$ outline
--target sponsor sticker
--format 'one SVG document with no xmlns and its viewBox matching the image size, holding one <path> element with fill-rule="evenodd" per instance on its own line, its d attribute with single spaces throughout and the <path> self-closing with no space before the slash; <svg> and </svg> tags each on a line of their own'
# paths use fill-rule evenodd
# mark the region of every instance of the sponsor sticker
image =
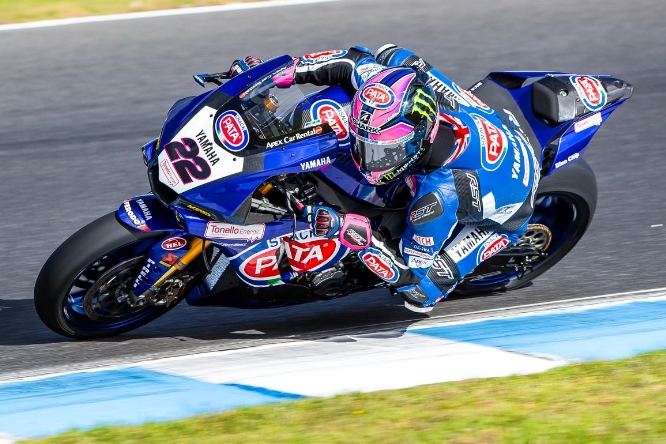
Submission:
<svg viewBox="0 0 666 444">
<path fill-rule="evenodd" d="M 462 88 L 458 85 L 452 82 L 452 85 L 457 92 L 461 95 L 465 97 L 466 101 L 471 104 L 474 108 L 478 109 L 487 113 L 492 113 L 493 111 L 491 108 L 475 95 L 469 91 Z"/>
<path fill-rule="evenodd" d="M 166 240 L 162 242 L 161 247 L 166 250 L 177 250 L 183 248 L 187 245 L 187 240 L 181 237 L 173 237 Z"/>
<path fill-rule="evenodd" d="M 364 110 L 362 110 L 359 115 L 359 120 L 352 116 L 351 119 L 352 123 L 360 130 L 362 130 L 372 134 L 380 134 L 380 129 L 376 127 L 371 126 L 369 122 L 371 121 L 372 114 Z"/>
<path fill-rule="evenodd" d="M 468 101 L 459 94 L 451 87 L 445 83 L 440 79 L 436 77 L 430 72 L 428 74 L 430 78 L 427 84 L 432 87 L 435 92 L 442 98 L 447 101 L 452 109 L 457 110 L 460 104 L 467 106 L 472 106 Z"/>
<path fill-rule="evenodd" d="M 479 115 L 471 114 L 479 134 L 481 149 L 481 163 L 483 168 L 488 171 L 494 171 L 500 166 L 508 151 L 508 143 L 506 134 L 496 126 L 485 118 Z"/>
<path fill-rule="evenodd" d="M 146 224 L 144 219 L 138 216 L 131 205 L 131 199 L 123 201 L 123 208 L 127 216 L 130 220 L 135 226 L 137 228 L 144 231 L 150 231 L 150 228 Z"/>
<path fill-rule="evenodd" d="M 331 50 L 329 51 L 317 52 L 303 55 L 300 59 L 303 64 L 316 64 L 343 57 L 347 54 L 348 50 Z"/>
<path fill-rule="evenodd" d="M 355 67 L 355 69 L 357 74 L 359 75 L 363 82 L 367 81 L 371 77 L 387 68 L 385 66 L 373 63 L 368 63 L 363 65 Z"/>
<path fill-rule="evenodd" d="M 311 240 L 307 242 L 291 241 L 287 238 L 284 242 L 286 255 L 292 268 L 296 271 L 303 271 L 317 269 L 327 263 L 335 256 L 339 249 L 340 244 L 336 240 L 322 239 Z"/>
<path fill-rule="evenodd" d="M 596 78 L 587 76 L 571 76 L 570 80 L 585 107 L 591 111 L 598 111 L 606 105 L 607 101 L 607 94 L 601 81 Z"/>
<path fill-rule="evenodd" d="M 378 83 L 374 83 L 368 85 L 363 88 L 360 94 L 360 99 L 363 104 L 378 109 L 385 109 L 390 107 L 395 102 L 395 94 L 388 86 Z"/>
<path fill-rule="evenodd" d="M 273 148 L 278 146 L 282 146 L 287 144 L 296 142 L 320 135 L 324 132 L 321 126 L 317 125 L 285 136 L 281 138 L 272 140 L 267 142 L 266 147 L 269 148 Z"/>
<path fill-rule="evenodd" d="M 237 225 L 221 222 L 212 221 L 207 223 L 207 224 L 204 236 L 211 239 L 221 239 L 236 240 L 255 241 L 263 238 L 265 231 L 265 224 L 243 225 Z"/>
<path fill-rule="evenodd" d="M 300 234 L 297 238 L 310 239 L 306 242 L 290 241 L 286 238 L 277 238 L 267 241 L 267 248 L 250 256 L 241 263 L 239 270 L 243 276 L 253 280 L 263 280 L 280 279 L 280 274 L 277 259 L 277 254 L 280 244 L 284 242 L 286 255 L 290 265 L 295 271 L 303 271 L 317 269 L 322 267 L 335 258 L 340 248 L 340 243 L 333 239 L 314 239 L 306 234 Z"/>
<path fill-rule="evenodd" d="M 425 259 L 420 257 L 412 256 L 408 256 L 407 265 L 411 268 L 428 268 L 433 264 L 433 260 L 431 259 Z"/>
<path fill-rule="evenodd" d="M 600 126 L 602 123 L 602 118 L 600 113 L 595 113 L 581 120 L 577 121 L 574 125 L 574 130 L 576 133 L 581 132 L 592 127 L 596 126 Z"/>
<path fill-rule="evenodd" d="M 472 206 L 476 209 L 478 213 L 482 213 L 481 200 L 478 179 L 476 175 L 469 172 L 465 172 L 466 176 L 469 180 L 470 191 L 472 202 Z"/>
<path fill-rule="evenodd" d="M 349 141 L 348 116 L 342 107 L 335 101 L 328 99 L 323 99 L 314 103 L 311 108 L 311 114 L 313 118 L 323 123 L 327 123 L 336 134 L 336 137 L 341 141 Z"/>
<path fill-rule="evenodd" d="M 399 276 L 397 269 L 391 260 L 378 250 L 372 248 L 368 248 L 359 253 L 359 259 L 375 274 L 383 280 L 392 283 L 397 281 Z"/>
<path fill-rule="evenodd" d="M 331 159 L 328 156 L 324 158 L 321 158 L 309 161 L 302 162 L 301 161 L 300 166 L 302 170 L 306 170 L 320 168 L 324 166 L 328 165 L 332 163 Z"/>
<path fill-rule="evenodd" d="M 433 237 L 426 237 L 417 235 L 413 235 L 413 239 L 416 243 L 421 245 L 424 246 L 434 246 L 434 241 Z"/>
<path fill-rule="evenodd" d="M 241 263 L 239 269 L 242 274 L 250 279 L 261 280 L 266 280 L 278 278 L 280 277 L 280 272 L 278 268 L 277 257 L 277 248 L 271 248 L 254 254 Z"/>
<path fill-rule="evenodd" d="M 444 210 L 437 196 L 433 193 L 429 193 L 418 199 L 414 204 L 412 208 L 414 208 L 409 215 L 409 220 L 412 225 L 421 225 L 435 219 L 443 214 Z"/>
<path fill-rule="evenodd" d="M 237 152 L 242 150 L 249 144 L 249 133 L 246 125 L 239 113 L 234 110 L 228 110 L 220 115 L 216 120 L 215 124 L 215 128 L 218 136 L 223 145 L 229 150 L 233 152 Z"/>
<path fill-rule="evenodd" d="M 437 276 L 444 279 L 449 280 L 453 280 L 454 276 L 453 272 L 449 266 L 444 259 L 439 255 L 434 261 L 431 270 L 428 274 L 433 273 Z"/>
<path fill-rule="evenodd" d="M 170 267 L 174 265 L 180 258 L 181 257 L 173 253 L 168 253 L 160 259 L 159 263 L 164 266 L 166 267 Z"/>
<path fill-rule="evenodd" d="M 479 252 L 478 262 L 482 262 L 490 258 L 505 248 L 509 243 L 508 239 L 506 237 L 497 235 L 492 237 L 485 241 Z"/>
<path fill-rule="evenodd" d="M 456 264 L 466 257 L 487 238 L 490 233 L 482 228 L 475 228 L 475 229 L 462 237 L 462 233 L 453 241 L 454 243 L 451 247 L 447 249 L 447 253 L 455 260 Z"/>
<path fill-rule="evenodd" d="M 164 175 L 164 177 L 171 188 L 177 186 L 180 182 L 175 173 L 169 161 L 170 160 L 166 160 L 166 159 L 160 162 L 160 168 Z"/>
<path fill-rule="evenodd" d="M 565 159 L 562 160 L 555 163 L 555 169 L 558 169 L 575 160 L 579 158 L 581 154 L 577 152 L 572 154 Z"/>
<path fill-rule="evenodd" d="M 433 257 L 432 255 L 425 252 L 420 251 L 416 250 L 406 247 L 404 247 L 403 250 L 404 253 L 410 255 L 420 257 L 426 259 L 432 259 Z"/>
</svg>

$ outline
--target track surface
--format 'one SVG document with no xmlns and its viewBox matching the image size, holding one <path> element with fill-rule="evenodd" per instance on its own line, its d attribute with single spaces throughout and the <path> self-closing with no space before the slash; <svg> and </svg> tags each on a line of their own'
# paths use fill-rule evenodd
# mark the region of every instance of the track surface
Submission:
<svg viewBox="0 0 666 444">
<path fill-rule="evenodd" d="M 296 7 L 102 23 L 0 33 L 0 189 L 2 193 L 0 252 L 0 380 L 9 373 L 38 374 L 49 368 L 81 368 L 108 362 L 240 347 L 297 337 L 325 337 L 349 331 L 380 329 L 369 325 L 407 326 L 425 317 L 409 312 L 385 291 L 370 292 L 330 302 L 263 311 L 193 308 L 183 304 L 152 324 L 113 340 L 77 343 L 57 336 L 41 324 L 33 310 L 32 289 L 38 270 L 51 252 L 71 233 L 95 218 L 116 208 L 124 198 L 147 191 L 147 180 L 138 147 L 157 135 L 166 110 L 174 100 L 203 91 L 190 78 L 192 73 L 225 70 L 231 60 L 249 54 L 267 58 L 285 52 L 293 55 L 360 44 L 375 48 L 389 41 L 411 48 L 462 85 L 470 85 L 492 70 L 550 69 L 582 73 L 610 73 L 635 85 L 635 94 L 596 135 L 586 155 L 599 181 L 599 203 L 595 219 L 584 239 L 565 260 L 526 289 L 479 298 L 453 299 L 437 305 L 433 316 L 600 294 L 663 287 L 666 282 L 666 226 L 666 211 L 662 202 L 666 190 L 664 144 L 666 89 L 666 33 L 662 0 L 559 1 L 553 4 L 519 0 L 508 3 L 483 0 L 464 6 L 438 1 L 357 0 Z"/>
</svg>

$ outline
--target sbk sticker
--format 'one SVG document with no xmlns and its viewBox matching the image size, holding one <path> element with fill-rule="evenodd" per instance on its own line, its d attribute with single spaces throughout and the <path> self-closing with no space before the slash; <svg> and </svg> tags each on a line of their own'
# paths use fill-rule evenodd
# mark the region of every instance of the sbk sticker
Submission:
<svg viewBox="0 0 666 444">
<path fill-rule="evenodd" d="M 399 276 L 397 268 L 390 259 L 378 250 L 372 248 L 368 248 L 359 254 L 359 258 L 369 270 L 385 281 L 392 283 L 397 281 Z"/>
<path fill-rule="evenodd" d="M 479 255 L 477 261 L 479 263 L 485 261 L 504 249 L 509 243 L 508 239 L 503 236 L 496 237 L 494 236 L 485 241 L 479 252 Z"/>
<path fill-rule="evenodd" d="M 177 250 L 183 248 L 187 245 L 187 240 L 181 237 L 173 237 L 166 240 L 162 242 L 161 247 L 165 250 Z"/>
<path fill-rule="evenodd" d="M 249 133 L 246 125 L 239 113 L 234 110 L 230 110 L 221 114 L 216 120 L 215 125 L 215 129 L 218 136 L 223 145 L 232 152 L 237 152 L 242 150 L 249 144 Z"/>
<path fill-rule="evenodd" d="M 243 225 L 235 225 L 222 222 L 211 221 L 207 223 L 206 229 L 204 235 L 206 238 L 215 239 L 236 240 L 255 241 L 263 238 L 265 231 L 265 224 Z"/>
<path fill-rule="evenodd" d="M 317 52 L 304 55 L 299 59 L 304 64 L 316 64 L 343 57 L 347 54 L 348 50 L 331 50 L 329 51 Z"/>
<path fill-rule="evenodd" d="M 585 107 L 591 111 L 598 111 L 606 105 L 607 101 L 607 95 L 603 85 L 597 78 L 586 76 L 571 76 L 570 80 Z"/>
<path fill-rule="evenodd" d="M 364 87 L 360 94 L 360 99 L 362 103 L 373 108 L 380 109 L 385 109 L 391 106 L 395 100 L 395 94 L 390 88 L 385 85 L 377 83 L 373 83 Z"/>
<path fill-rule="evenodd" d="M 335 101 L 328 99 L 324 99 L 318 101 L 313 104 L 310 110 L 313 118 L 322 123 L 327 123 L 336 134 L 338 140 L 349 143 L 348 116 L 342 107 Z"/>
<path fill-rule="evenodd" d="M 496 126 L 483 117 L 475 114 L 471 114 L 479 134 L 481 149 L 481 163 L 483 168 L 488 171 L 494 171 L 500 166 L 508 151 L 508 143 L 506 134 Z"/>
</svg>

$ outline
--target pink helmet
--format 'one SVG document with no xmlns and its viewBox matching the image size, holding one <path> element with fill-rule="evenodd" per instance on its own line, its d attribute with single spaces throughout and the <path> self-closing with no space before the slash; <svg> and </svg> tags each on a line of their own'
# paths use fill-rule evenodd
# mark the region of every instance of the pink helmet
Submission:
<svg viewBox="0 0 666 444">
<path fill-rule="evenodd" d="M 352 147 L 352 155 L 359 170 L 370 184 L 379 185 L 394 180 L 416 163 L 426 153 L 435 137 L 438 129 L 436 122 L 439 110 L 435 93 L 431 87 L 426 85 L 427 76 L 410 68 L 389 68 L 368 79 L 356 93 L 353 99 L 349 127 L 356 140 Z"/>
</svg>

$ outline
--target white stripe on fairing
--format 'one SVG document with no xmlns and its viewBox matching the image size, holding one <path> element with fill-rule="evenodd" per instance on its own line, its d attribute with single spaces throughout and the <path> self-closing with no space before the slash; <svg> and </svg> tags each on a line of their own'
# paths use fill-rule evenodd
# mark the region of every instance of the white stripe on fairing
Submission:
<svg viewBox="0 0 666 444">
<path fill-rule="evenodd" d="M 156 361 L 142 364 L 141 368 L 217 384 L 232 383 L 264 388 L 307 396 L 325 397 L 344 393 L 406 388 L 420 385 L 476 378 L 496 377 L 540 372 L 569 363 L 564 360 L 530 356 L 479 345 L 446 340 L 397 331 L 394 338 L 353 336 L 342 337 L 337 341 L 317 341 L 286 344 L 286 348 L 254 348 L 243 354 L 222 352 Z"/>
<path fill-rule="evenodd" d="M 224 5 L 197 7 L 173 9 L 109 15 L 50 20 L 14 24 L 0 25 L 0 31 L 19 30 L 81 24 L 125 20 L 197 14 L 243 10 L 263 8 L 309 4 L 339 1 L 342 0 L 269 0 L 265 1 L 246 3 L 235 3 Z"/>
</svg>

